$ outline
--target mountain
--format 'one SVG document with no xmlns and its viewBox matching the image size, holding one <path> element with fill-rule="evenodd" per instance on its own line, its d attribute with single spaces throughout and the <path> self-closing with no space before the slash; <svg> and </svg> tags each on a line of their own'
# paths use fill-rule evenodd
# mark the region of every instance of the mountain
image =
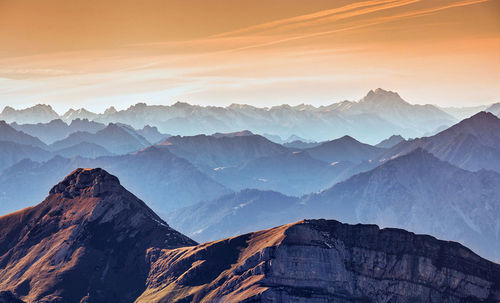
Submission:
<svg viewBox="0 0 500 303">
<path fill-rule="evenodd" d="M 350 170 L 356 165 L 347 161 L 335 163 L 329 163 L 312 158 L 306 151 L 294 151 L 292 152 L 287 152 L 251 159 L 237 166 L 229 167 L 219 167 L 208 172 L 208 175 L 218 182 L 235 191 L 237 191 L 247 188 L 278 191 L 288 195 L 301 196 L 313 192 L 317 192 L 329 187 L 337 182 L 341 181 L 350 176 Z"/>
<path fill-rule="evenodd" d="M 282 224 L 302 218 L 335 218 L 350 223 L 374 223 L 384 226 L 398 227 L 420 233 L 425 233 L 460 242 L 492 260 L 500 260 L 500 230 L 496 220 L 500 212 L 500 174 L 490 171 L 469 172 L 438 159 L 423 149 L 417 149 L 409 154 L 393 159 L 369 171 L 355 175 L 319 193 L 314 193 L 298 199 L 292 198 L 288 200 L 283 196 L 273 197 L 265 192 L 242 191 L 231 206 L 231 196 L 197 204 L 192 207 L 178 210 L 175 214 L 183 214 L 177 219 L 172 214 L 168 217 L 179 230 L 195 237 L 202 242 L 228 236 L 234 236 L 243 230 L 239 221 L 243 224 L 251 219 L 249 224 L 256 229 L 269 228 L 268 222 L 275 224 Z M 264 215 L 256 217 L 253 207 L 236 207 L 251 200 Z M 279 205 L 279 211 L 273 206 L 277 203 L 272 199 L 290 201 Z"/>
<path fill-rule="evenodd" d="M 427 302 L 430 298 L 435 302 L 497 302 L 500 298 L 500 265 L 483 259 L 467 248 L 457 243 L 392 228 L 380 229 L 375 225 L 350 225 L 331 220 L 305 220 L 200 245 L 170 227 L 143 202 L 124 188 L 116 177 L 101 169 L 77 169 L 52 188 L 47 198 L 41 204 L 4 216 L 0 218 L 0 300 L 8 302 L 300 302 Z"/>
<path fill-rule="evenodd" d="M 300 200 L 294 197 L 286 196 L 278 192 L 270 191 L 263 191 L 252 189 L 246 189 L 235 193 L 231 193 L 212 200 L 198 203 L 167 214 L 165 218 L 173 227 L 194 239 L 203 242 L 211 241 L 246 233 L 265 228 L 270 228 L 284 223 L 282 217 L 276 214 L 282 213 Z M 290 218 L 287 222 L 298 220 L 301 216 L 297 214 L 296 218 Z"/>
<path fill-rule="evenodd" d="M 408 153 L 417 148 L 423 148 L 442 160 L 447 161 L 462 168 L 469 170 L 491 169 L 500 172 L 500 119 L 492 114 L 487 112 L 481 112 L 473 116 L 460 122 L 445 130 L 433 136 L 414 139 L 403 142 L 384 152 L 380 157 L 381 160 L 387 160 Z"/>
<path fill-rule="evenodd" d="M 334 217 L 346 222 L 361 223 L 369 222 L 384 226 L 390 226 L 402 228 L 416 232 L 429 234 L 463 243 L 483 255 L 494 260 L 500 260 L 500 227 L 497 219 L 500 212 L 500 174 L 490 171 L 471 172 L 461 169 L 439 159 L 423 149 L 417 149 L 406 155 L 393 159 L 370 171 L 356 175 L 318 194 L 314 194 L 304 199 L 301 205 L 293 211 L 311 218 L 320 217 Z"/>
<path fill-rule="evenodd" d="M 21 207 L 31 206 L 36 201 L 43 199 L 46 189 L 71 171 L 79 167 L 101 167 L 119 177 L 122 183 L 140 198 L 148 202 L 150 206 L 161 215 L 179 208 L 191 205 L 205 199 L 210 200 L 230 192 L 227 188 L 212 179 L 200 171 L 187 161 L 174 155 L 167 150 L 155 147 L 151 147 L 132 154 L 117 156 L 101 157 L 94 159 L 89 159 L 78 157 L 68 159 L 57 156 L 45 162 L 37 162 L 27 159 L 19 162 L 0 173 L 0 214 L 5 214 Z M 28 183 L 31 190 L 23 190 Z"/>
<path fill-rule="evenodd" d="M 79 119 L 74 120 L 68 125 L 60 119 L 56 119 L 47 123 L 27 124 L 23 124 L 11 123 L 11 126 L 17 130 L 22 131 L 32 136 L 39 138 L 46 144 L 50 144 L 63 139 L 72 133 L 80 131 L 81 132 L 86 132 L 95 133 L 100 130 L 105 128 L 104 124 L 93 122 L 86 119 L 81 120 Z"/>
<path fill-rule="evenodd" d="M 50 145 L 52 150 L 59 150 L 67 148 L 83 142 L 91 143 L 102 146 L 109 151 L 116 154 L 124 154 L 136 151 L 151 145 L 144 137 L 140 135 L 131 127 L 110 123 L 109 125 L 95 133 L 92 133 L 80 131 L 70 134 L 69 136 L 62 140 L 57 141 Z"/>
<path fill-rule="evenodd" d="M 433 105 L 413 105 L 402 99 L 398 93 L 385 90 L 378 88 L 379 89 L 369 91 L 367 95 L 357 102 L 344 102 L 337 104 L 337 110 L 350 115 L 369 114 L 377 115 L 383 119 L 403 128 L 411 128 L 423 132 L 430 128 L 435 128 L 443 124 L 450 125 L 454 123 L 456 119 Z"/>
<path fill-rule="evenodd" d="M 28 145 L 41 148 L 46 148 L 47 146 L 42 141 L 35 137 L 29 135 L 21 131 L 16 130 L 4 121 L 0 121 L 0 141 L 7 141 L 25 145 Z"/>
<path fill-rule="evenodd" d="M 459 120 L 462 120 L 474 115 L 482 111 L 484 111 L 489 107 L 486 105 L 478 105 L 480 106 L 459 107 L 440 107 L 438 108 Z"/>
<path fill-rule="evenodd" d="M 169 250 L 155 250 L 146 289 L 136 302 L 299 302 L 307 303 L 318 302 L 391 302 L 395 303 L 412 302 L 498 302 L 500 298 L 500 266 L 481 258 L 465 247 L 455 242 L 442 241 L 426 235 L 418 235 L 399 229 L 380 229 L 374 225 L 347 225 L 336 221 L 318 220 L 305 220 L 299 222 L 196 246 Z"/>
<path fill-rule="evenodd" d="M 32 159 L 35 161 L 46 161 L 52 157 L 51 153 L 41 148 L 29 145 L 25 145 L 7 141 L 0 141 L 0 172 L 5 169 L 24 159 Z"/>
<path fill-rule="evenodd" d="M 105 124 L 114 123 L 123 123 L 141 130 L 145 125 L 156 126 L 161 133 L 172 133 L 184 136 L 193 136 L 199 134 L 228 133 L 238 132 L 244 129 L 256 134 L 277 134 L 276 143 L 283 143 L 281 138 L 289 138 L 283 141 L 304 141 L 311 140 L 319 142 L 346 135 L 374 144 L 396 133 L 406 137 L 419 137 L 442 126 L 449 126 L 456 122 L 456 118 L 433 105 L 413 105 L 405 101 L 396 93 L 377 88 L 358 101 L 344 101 L 324 106 L 315 107 L 310 105 L 291 106 L 286 104 L 277 106 L 260 108 L 243 104 L 232 104 L 226 107 L 192 105 L 187 103 L 178 102 L 169 106 L 138 103 L 124 110 L 117 110 L 112 106 L 101 114 L 94 114 L 83 109 L 70 110 L 61 117 L 54 115 L 48 120 L 28 122 L 14 118 L 7 119 L 9 123 L 15 121 L 19 124 L 45 122 L 59 118 L 66 122 L 76 118 L 84 118 Z"/>
<path fill-rule="evenodd" d="M 68 125 L 60 119 L 56 119 L 51 121 L 47 123 L 27 124 L 18 124 L 15 122 L 11 123 L 10 125 L 17 130 L 38 138 L 47 144 L 50 144 L 65 137 L 69 134 L 68 129 Z"/>
<path fill-rule="evenodd" d="M 494 104 L 493 104 L 486 109 L 485 110 L 485 111 L 490 112 L 498 117 L 500 117 L 500 103 L 496 103 Z"/>
<path fill-rule="evenodd" d="M 66 158 L 72 158 L 77 156 L 87 158 L 95 158 L 105 156 L 110 156 L 113 154 L 107 150 L 103 147 L 99 145 L 92 143 L 85 142 L 81 142 L 69 147 L 54 151 L 54 154 L 59 155 Z M 32 159 L 34 158 L 29 158 Z"/>
<path fill-rule="evenodd" d="M 381 148 L 385 148 L 387 149 L 392 147 L 396 145 L 405 140 L 402 136 L 398 135 L 392 135 L 392 136 L 382 141 L 376 145 L 374 146 Z"/>
<path fill-rule="evenodd" d="M 8 123 L 16 122 L 20 124 L 25 124 L 46 123 L 56 119 L 59 119 L 59 115 L 54 111 L 50 105 L 40 104 L 25 109 L 17 110 L 11 107 L 6 106 L 0 114 L 0 120 L 4 120 Z"/>
<path fill-rule="evenodd" d="M 73 110 L 75 109 L 70 109 L 62 116 L 61 117 L 62 120 L 68 123 L 76 119 L 86 119 L 91 121 L 92 120 L 98 117 L 98 114 L 89 111 L 83 108 L 79 108 L 81 109 Z"/>
<path fill-rule="evenodd" d="M 315 147 L 305 149 L 306 152 L 316 159 L 330 163 L 346 161 L 354 162 L 355 163 L 373 159 L 378 155 L 384 151 L 384 149 L 362 143 L 349 136 L 343 136 L 343 137 L 333 140 L 325 142 Z"/>
<path fill-rule="evenodd" d="M 242 131 L 227 133 L 215 133 L 211 135 L 216 138 L 231 137 L 249 136 L 255 135 L 253 133 L 247 130 Z"/>
<path fill-rule="evenodd" d="M 142 128 L 143 129 L 135 130 L 138 134 L 142 136 L 149 142 L 153 144 L 159 143 L 160 142 L 172 136 L 169 134 L 164 134 L 159 132 L 157 128 L 157 127 L 147 125 Z"/>
<path fill-rule="evenodd" d="M 282 144 L 284 146 L 291 149 L 306 149 L 316 147 L 323 143 L 321 142 L 306 142 L 298 140 L 294 140 L 296 141 L 287 142 Z"/>
<path fill-rule="evenodd" d="M 211 171 L 218 168 L 237 166 L 250 160 L 266 156 L 281 154 L 288 151 L 288 149 L 278 144 L 274 143 L 259 135 L 227 136 L 218 137 L 201 135 L 195 136 L 173 136 L 160 143 L 159 146 L 166 147 L 174 154 L 187 160 L 206 171 Z"/>
<path fill-rule="evenodd" d="M 144 203 L 120 185 L 119 179 L 101 169 L 77 169 L 50 190 L 49 196 L 40 204 L 5 216 L 0 217 L 0 288 L 27 302 L 131 302 L 144 291 L 146 279 L 149 274 L 148 255 L 151 249 L 175 248 L 197 244 L 171 228 Z"/>
</svg>

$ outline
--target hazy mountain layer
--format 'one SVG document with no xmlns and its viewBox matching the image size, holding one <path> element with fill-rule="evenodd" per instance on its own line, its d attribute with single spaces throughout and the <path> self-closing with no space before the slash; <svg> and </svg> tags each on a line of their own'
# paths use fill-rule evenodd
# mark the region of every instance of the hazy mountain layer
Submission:
<svg viewBox="0 0 500 303">
<path fill-rule="evenodd" d="M 316 141 L 323 141 L 347 135 L 354 137 L 362 141 L 374 144 L 394 134 L 400 134 L 405 137 L 417 137 L 433 131 L 440 127 L 449 126 L 457 121 L 456 114 L 450 114 L 434 105 L 412 105 L 405 101 L 396 93 L 379 89 L 371 91 L 359 101 L 345 101 L 325 106 L 316 107 L 308 105 L 291 106 L 287 105 L 274 106 L 269 108 L 259 108 L 242 104 L 235 104 L 225 107 L 206 106 L 205 107 L 178 102 L 170 106 L 137 104 L 119 112 L 113 106 L 101 114 L 92 113 L 84 109 L 70 110 L 60 117 L 48 106 L 40 105 L 24 110 L 15 110 L 6 106 L 0 117 L 8 122 L 27 123 L 47 122 L 59 118 L 67 122 L 77 118 L 92 120 L 103 123 L 126 123 L 139 130 L 147 125 L 156 126 L 161 132 L 182 135 L 189 135 L 236 132 L 246 129 L 258 134 L 273 134 L 285 138 L 298 138 L 286 142 L 303 138 Z M 467 112 L 473 114 L 474 109 Z M 463 113 L 460 118 L 465 117 Z"/>
</svg>

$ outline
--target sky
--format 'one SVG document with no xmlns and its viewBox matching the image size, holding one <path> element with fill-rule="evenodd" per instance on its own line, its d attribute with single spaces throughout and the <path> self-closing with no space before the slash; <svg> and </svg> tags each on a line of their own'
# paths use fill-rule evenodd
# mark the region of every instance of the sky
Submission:
<svg viewBox="0 0 500 303">
<path fill-rule="evenodd" d="M 500 102 L 500 0 L 378 0 L 356 1 L 307 0 L 92 0 L 0 0 L 0 107 L 7 106 L 22 108 L 39 103 L 51 104 L 57 111 L 83 107 L 99 112 L 110 106 L 122 109 L 139 102 L 151 104 L 172 104 L 179 101 L 203 105 L 228 105 L 232 103 L 245 103 L 259 106 L 308 104 L 323 105 L 345 100 L 359 100 L 370 90 L 379 87 L 397 92 L 410 103 L 467 106 Z"/>
</svg>

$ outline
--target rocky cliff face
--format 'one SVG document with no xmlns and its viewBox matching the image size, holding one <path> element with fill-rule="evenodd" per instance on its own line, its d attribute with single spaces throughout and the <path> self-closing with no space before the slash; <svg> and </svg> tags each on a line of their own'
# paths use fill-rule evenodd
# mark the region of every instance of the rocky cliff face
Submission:
<svg viewBox="0 0 500 303">
<path fill-rule="evenodd" d="M 336 221 L 316 220 L 305 220 L 297 223 L 192 247 L 169 250 L 150 249 L 149 258 L 153 263 L 149 275 L 147 289 L 137 301 L 142 302 L 393 302 L 500 302 L 500 266 L 481 258 L 468 249 L 457 243 L 438 240 L 430 236 L 418 235 L 398 229 L 380 229 L 374 225 L 347 225 Z"/>
<path fill-rule="evenodd" d="M 0 218 L 0 290 L 7 292 L 0 296 L 6 300 L 11 297 L 21 299 L 27 302 L 131 302 L 144 290 L 149 268 L 146 258 L 146 251 L 151 248 L 173 248 L 197 244 L 171 228 L 140 200 L 121 186 L 117 178 L 100 169 L 77 169 L 60 183 L 53 187 L 45 201 L 35 206 Z"/>
</svg>

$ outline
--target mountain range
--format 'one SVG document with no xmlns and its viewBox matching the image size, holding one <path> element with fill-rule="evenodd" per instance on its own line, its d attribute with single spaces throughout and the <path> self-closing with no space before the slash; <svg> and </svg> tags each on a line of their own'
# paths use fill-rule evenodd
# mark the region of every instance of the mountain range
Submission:
<svg viewBox="0 0 500 303">
<path fill-rule="evenodd" d="M 198 245 L 192 240 L 173 229 L 144 203 L 124 188 L 116 177 L 101 169 L 78 169 L 53 186 L 44 202 L 0 218 L 0 300 L 11 302 L 287 302 L 294 301 L 308 303 L 325 301 L 346 302 L 422 302 L 430 300 L 436 302 L 497 302 L 500 298 L 500 266 L 484 259 L 460 244 L 392 228 L 380 229 L 374 225 L 350 225 L 331 220 L 304 220 L 269 229 Z"/>
<path fill-rule="evenodd" d="M 391 160 L 367 172 L 358 174 L 325 190 L 299 198 L 288 197 L 279 193 L 262 191 L 246 191 L 222 197 L 216 200 L 203 202 L 176 211 L 166 216 L 170 223 L 176 228 L 199 241 L 209 241 L 250 231 L 248 228 L 260 229 L 297 220 L 304 217 L 313 218 L 333 218 L 352 223 L 374 223 L 384 226 L 400 227 L 421 233 L 426 233 L 461 242 L 493 260 L 500 260 L 500 230 L 497 218 L 500 211 L 500 174 L 490 171 L 469 172 L 438 159 L 423 149 L 417 149 L 409 154 Z"/>
<path fill-rule="evenodd" d="M 261 135 L 269 134 L 278 135 L 277 143 L 291 142 L 296 140 L 307 141 L 311 140 L 319 142 L 348 135 L 364 142 L 374 144 L 394 134 L 399 134 L 406 138 L 412 138 L 435 133 L 436 129 L 442 129 L 487 108 L 487 106 L 464 108 L 442 108 L 432 105 L 413 105 L 407 102 L 396 93 L 378 88 L 370 91 L 358 101 L 344 101 L 325 106 L 298 105 L 294 106 L 284 105 L 261 108 L 243 104 L 235 104 L 225 107 L 206 106 L 206 107 L 179 102 L 168 106 L 139 103 L 124 110 L 117 110 L 112 106 L 102 113 L 93 113 L 85 109 L 70 109 L 60 117 L 49 105 L 37 105 L 20 111 L 7 106 L 0 115 L 0 120 L 21 124 L 32 123 L 46 123 L 56 119 L 69 123 L 76 119 L 84 119 L 105 124 L 114 123 L 128 124 L 137 129 L 142 129 L 145 125 L 156 126 L 160 132 L 185 136 L 190 135 L 237 132 L 246 129 Z M 280 138 L 289 138 L 284 141 Z"/>
<path fill-rule="evenodd" d="M 408 229 L 460 242 L 492 260 L 500 260 L 500 251 L 497 246 L 499 229 L 495 219 L 499 212 L 498 199 L 498 178 L 500 158 L 500 119 L 489 112 L 480 112 L 449 127 L 435 135 L 405 140 L 403 136 L 392 136 L 378 146 L 372 146 L 346 135 L 299 148 L 276 143 L 251 131 L 219 132 L 211 135 L 171 136 L 161 133 L 153 125 L 138 129 L 123 123 L 103 123 L 78 119 L 68 124 L 60 120 L 39 124 L 0 123 L 0 150 L 4 154 L 0 161 L 0 213 L 5 214 L 33 204 L 44 197 L 46 189 L 77 167 L 101 167 L 116 175 L 155 211 L 175 228 L 199 241 L 209 241 L 300 220 L 305 217 L 314 218 L 325 217 L 353 223 L 363 222 Z M 60 129 L 60 136 L 68 133 L 70 128 L 76 131 L 48 145 L 33 134 Z M 387 92 L 376 90 L 359 103 L 372 102 Z M 391 102 L 398 102 L 399 96 L 391 92 Z M 343 110 L 358 106 L 345 103 Z M 304 106 L 301 110 L 314 110 Z"/>
</svg>

